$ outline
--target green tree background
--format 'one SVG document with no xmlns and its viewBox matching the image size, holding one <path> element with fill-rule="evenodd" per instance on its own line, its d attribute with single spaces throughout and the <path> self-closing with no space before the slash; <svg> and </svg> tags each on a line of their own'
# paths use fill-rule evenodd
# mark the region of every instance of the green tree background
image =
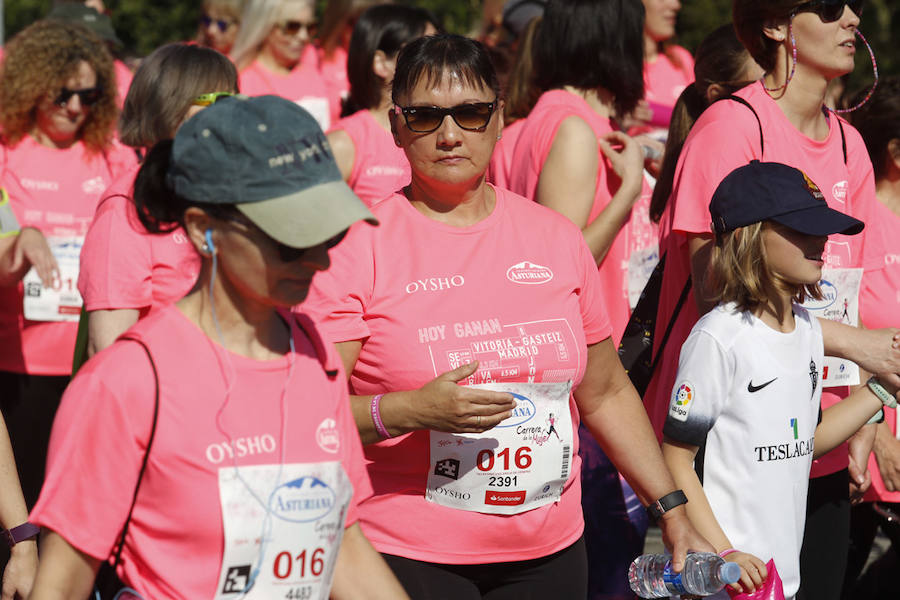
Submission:
<svg viewBox="0 0 900 600">
<path fill-rule="evenodd" d="M 115 28 L 125 45 L 125 52 L 135 56 L 144 56 L 163 43 L 192 38 L 200 9 L 200 0 L 105 0 L 111 12 Z M 900 38 L 900 3 L 895 0 L 869 0 L 860 28 L 874 47 L 880 71 L 883 75 L 900 73 L 900 47 L 895 41 Z M 707 33 L 730 19 L 730 4 L 729 0 L 684 0 L 679 22 L 679 42 L 692 51 Z M 460 33 L 470 33 L 478 29 L 481 12 L 481 0 L 415 0 L 410 2 L 429 9 L 441 18 L 447 30 Z M 4 40 L 8 38 L 49 11 L 53 0 L 3 0 L 4 20 Z M 852 90 L 861 88 L 871 83 L 872 75 L 867 52 L 860 47 L 857 53 L 857 70 L 850 76 L 848 87 Z M 321 8 L 328 0 L 318 0 Z"/>
</svg>

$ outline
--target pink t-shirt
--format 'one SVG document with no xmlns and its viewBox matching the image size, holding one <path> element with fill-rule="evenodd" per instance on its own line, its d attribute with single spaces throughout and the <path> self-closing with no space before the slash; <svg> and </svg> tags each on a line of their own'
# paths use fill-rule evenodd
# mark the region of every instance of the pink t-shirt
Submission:
<svg viewBox="0 0 900 600">
<path fill-rule="evenodd" d="M 316 63 L 303 60 L 287 75 L 276 73 L 264 66 L 258 59 L 241 71 L 239 86 L 242 93 L 250 96 L 277 95 L 294 102 L 309 111 L 325 132 L 329 128 L 332 118 L 328 91 L 324 80 L 318 70 Z"/>
<path fill-rule="evenodd" d="M 883 261 L 884 269 L 864 272 L 860 299 L 860 320 L 870 329 L 899 326 L 900 320 L 900 240 L 895 233 L 900 229 L 900 218 L 884 205 L 879 202 L 874 212 L 875 219 L 895 234 L 886 238 L 885 251 L 875 258 Z M 891 492 L 886 489 L 874 453 L 869 458 L 868 468 L 872 478 L 872 486 L 866 494 L 863 500 L 870 501 L 900 502 L 900 491 Z M 896 436 L 897 430 L 897 410 L 884 407 L 885 420 Z"/>
<path fill-rule="evenodd" d="M 372 208 L 382 225 L 375 227 L 353 227 L 343 243 L 332 251 L 332 268 L 317 275 L 304 309 L 321 316 L 322 331 L 334 341 L 363 340 L 360 354 L 350 380 L 352 393 L 364 395 L 416 389 L 442 374 L 472 360 L 480 360 L 479 371 L 466 383 L 497 381 L 580 382 L 585 371 L 587 346 L 610 337 L 610 330 L 594 262 L 576 227 L 556 213 L 496 187 L 497 202 L 490 216 L 470 227 L 456 228 L 421 215 L 403 195 L 394 195 Z M 447 508 L 424 499 L 429 465 L 429 432 L 421 430 L 365 447 L 376 495 L 359 506 L 363 530 L 379 551 L 419 560 L 450 564 L 490 563 L 538 558 L 563 549 L 579 538 L 583 528 L 577 447 L 573 449 L 573 465 L 559 502 L 508 517 Z M 578 419 L 574 399 L 570 399 L 576 447 Z"/>
<path fill-rule="evenodd" d="M 40 229 L 45 237 L 84 237 L 92 220 L 99 199 L 115 178 L 135 164 L 136 158 L 133 150 L 115 142 L 105 155 L 89 153 L 81 142 L 63 150 L 43 146 L 27 135 L 15 148 L 0 147 L 0 167 L 2 171 L 2 185 L 8 191 L 12 208 L 21 226 Z M 25 320 L 23 309 L 23 286 L 20 281 L 16 286 L 0 287 L 0 370 L 37 375 L 66 375 L 71 373 L 72 358 L 78 322 L 41 322 Z M 76 281 L 62 283 L 75 287 Z"/>
<path fill-rule="evenodd" d="M 151 310 L 166 306 L 182 298 L 192 287 L 196 281 L 201 261 L 181 227 L 167 234 L 149 234 L 138 219 L 132 196 L 133 183 L 138 167 L 134 167 L 116 180 L 104 194 L 88 232 L 82 249 L 78 288 L 83 298 L 85 310 L 139 309 L 143 317 Z"/>
<path fill-rule="evenodd" d="M 598 139 L 614 130 L 610 120 L 599 115 L 580 97 L 563 90 L 550 90 L 542 95 L 521 129 L 513 153 L 509 184 L 511 190 L 534 201 L 540 176 L 562 120 L 575 115 L 589 124 Z M 655 227 L 648 218 L 635 216 L 638 210 L 647 210 L 651 192 L 645 180 L 642 195 L 646 197 L 643 208 L 635 206 L 629 219 L 620 230 L 599 268 L 602 284 L 601 288 L 613 330 L 613 340 L 618 345 L 630 315 L 627 285 L 628 264 L 631 251 L 652 243 Z M 602 155 L 598 171 L 594 202 L 588 220 L 593 221 L 610 202 L 621 182 L 607 159 Z"/>
<path fill-rule="evenodd" d="M 690 274 L 688 234 L 710 234 L 709 202 L 720 181 L 734 169 L 756 159 L 787 164 L 803 170 L 821 189 L 829 206 L 870 224 L 877 201 L 871 164 L 864 144 L 858 132 L 846 122 L 842 122 L 847 148 L 847 163 L 844 162 L 838 117 L 829 112 L 830 133 L 823 141 L 812 140 L 798 131 L 758 82 L 736 92 L 755 108 L 764 128 L 764 155 L 760 155 L 759 124 L 750 109 L 734 101 L 720 101 L 708 108 L 696 123 L 687 139 L 677 166 L 672 195 L 660 222 L 660 253 L 667 256 L 661 290 L 655 339 L 658 344 L 674 310 L 675 304 Z M 660 437 L 672 392 L 681 346 L 699 317 L 692 290 L 686 299 L 644 398 L 647 410 L 655 429 Z M 826 247 L 825 260 L 829 267 L 878 269 L 883 266 L 877 261 L 862 258 L 870 252 L 878 253 L 884 244 L 877 228 L 867 227 L 862 234 L 854 236 L 832 235 Z M 813 476 L 834 472 L 847 465 L 847 450 L 843 445 L 813 463 Z M 828 408 L 847 394 L 846 388 L 827 388 L 822 395 L 822 408 Z"/>
<path fill-rule="evenodd" d="M 336 46 L 330 58 L 326 56 L 323 49 L 317 49 L 319 69 L 329 94 L 332 123 L 340 119 L 342 100 L 348 97 L 350 88 L 347 72 L 347 61 L 348 55 L 347 50 L 340 46 Z"/>
<path fill-rule="evenodd" d="M 673 108 L 683 90 L 694 81 L 694 61 L 689 51 L 682 47 L 674 45 L 667 48 L 666 53 L 660 53 L 654 61 L 644 63 L 645 98 L 653 112 L 653 117 L 648 124 L 648 129 L 668 129 Z"/>
<path fill-rule="evenodd" d="M 487 172 L 487 180 L 497 186 L 508 189 L 511 176 L 513 161 L 513 153 L 526 119 L 520 119 L 503 128 L 501 140 L 495 146 Z"/>
<path fill-rule="evenodd" d="M 410 184 L 411 174 L 408 160 L 404 152 L 395 143 L 392 135 L 379 124 L 368 110 L 361 110 L 337 122 L 331 131 L 344 130 L 354 143 L 354 162 L 348 182 L 353 190 L 368 207 Z"/>
<path fill-rule="evenodd" d="M 303 319 L 303 331 L 290 319 L 296 347 L 292 378 L 288 385 L 283 425 L 281 402 L 290 358 L 259 361 L 229 353 L 233 369 L 219 366 L 225 353 L 173 305 L 139 322 L 126 335 L 143 340 L 151 351 L 160 383 L 159 414 L 156 432 L 122 555 L 121 578 L 146 598 L 213 598 L 221 567 L 224 538 L 218 479 L 220 469 L 258 465 L 278 465 L 283 455 L 285 464 L 340 461 L 356 490 L 346 518 L 347 525 L 357 521 L 357 502 L 371 493 L 358 435 L 349 406 L 343 370 L 332 345 L 322 342 L 310 320 Z M 49 449 L 47 475 L 41 495 L 28 520 L 59 533 L 75 548 L 97 559 L 107 559 L 126 519 L 151 428 L 156 383 L 145 350 L 136 342 L 120 340 L 85 364 L 65 393 L 55 421 Z M 226 378 L 234 385 L 226 400 Z"/>
</svg>

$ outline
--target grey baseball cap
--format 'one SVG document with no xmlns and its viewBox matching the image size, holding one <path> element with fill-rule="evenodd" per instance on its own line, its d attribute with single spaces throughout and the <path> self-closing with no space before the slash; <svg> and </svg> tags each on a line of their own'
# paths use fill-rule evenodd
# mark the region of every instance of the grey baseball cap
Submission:
<svg viewBox="0 0 900 600">
<path fill-rule="evenodd" d="M 93 8 L 80 3 L 65 3 L 55 6 L 46 17 L 50 19 L 83 25 L 104 41 L 109 42 L 118 47 L 123 45 L 121 41 L 116 34 L 109 16 L 98 12 Z"/>
<path fill-rule="evenodd" d="M 189 119 L 176 133 L 166 180 L 177 195 L 200 204 L 233 205 L 265 233 L 280 243 L 296 248 L 312 247 L 327 241 L 362 219 L 376 226 L 377 220 L 343 180 L 326 137 L 313 117 L 304 109 L 292 102 L 276 96 L 250 97 L 240 95 L 220 100 Z"/>
</svg>

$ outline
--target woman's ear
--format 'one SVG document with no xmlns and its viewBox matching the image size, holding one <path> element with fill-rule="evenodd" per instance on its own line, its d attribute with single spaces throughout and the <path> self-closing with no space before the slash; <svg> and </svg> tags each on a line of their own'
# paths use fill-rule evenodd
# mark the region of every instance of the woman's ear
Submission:
<svg viewBox="0 0 900 600">
<path fill-rule="evenodd" d="M 393 137 L 396 147 L 401 147 L 400 139 L 398 133 L 399 125 L 397 121 L 398 116 L 393 106 L 388 112 L 388 116 L 390 125 L 391 133 Z"/>
<path fill-rule="evenodd" d="M 382 50 L 376 50 L 372 60 L 372 70 L 376 75 L 386 82 L 388 82 L 392 79 L 393 75 L 392 61 L 388 59 L 387 55 Z"/>
<path fill-rule="evenodd" d="M 215 251 L 215 242 L 217 237 L 213 220 L 207 213 L 198 207 L 193 206 L 186 209 L 184 215 L 184 229 L 195 248 L 202 256 L 211 256 Z M 207 232 L 209 232 L 209 239 L 207 239 Z"/>
<path fill-rule="evenodd" d="M 787 38 L 789 30 L 789 21 L 785 20 L 767 20 L 763 26 L 763 34 L 767 37 L 779 43 L 784 42 Z"/>
<path fill-rule="evenodd" d="M 900 138 L 894 138 L 888 143 L 886 160 L 888 169 L 889 172 L 900 173 Z"/>
</svg>

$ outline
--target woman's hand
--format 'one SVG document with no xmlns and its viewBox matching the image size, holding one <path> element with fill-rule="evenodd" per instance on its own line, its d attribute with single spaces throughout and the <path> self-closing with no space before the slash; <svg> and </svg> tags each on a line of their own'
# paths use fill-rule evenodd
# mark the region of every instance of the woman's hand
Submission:
<svg viewBox="0 0 900 600">
<path fill-rule="evenodd" d="M 672 563 L 674 571 L 679 573 L 683 569 L 686 555 L 690 551 L 710 552 L 715 553 L 715 548 L 695 528 L 688 516 L 684 506 L 679 506 L 663 514 L 658 523 L 661 530 L 664 545 L 672 552 Z"/>
<path fill-rule="evenodd" d="M 2 585 L 2 593 L 0 599 L 5 600 L 23 599 L 30 596 L 38 566 L 37 540 L 25 540 L 15 545 L 10 552 L 10 557 L 3 574 Z"/>
<path fill-rule="evenodd" d="M 620 177 L 622 183 L 616 195 L 623 192 L 633 195 L 632 205 L 640 196 L 643 179 L 644 155 L 639 143 L 624 133 L 620 132 L 610 132 L 598 141 L 599 149 L 609 161 L 615 172 Z"/>
<path fill-rule="evenodd" d="M 516 403 L 511 394 L 470 388 L 457 384 L 475 373 L 478 367 L 478 362 L 474 361 L 442 374 L 418 390 L 415 405 L 410 408 L 415 411 L 412 417 L 416 423 L 416 429 L 426 429 L 454 433 L 480 433 L 490 429 L 511 415 Z"/>
<path fill-rule="evenodd" d="M 900 442 L 896 439 L 887 423 L 881 423 L 876 426 L 876 435 L 873 449 L 880 473 L 886 489 L 891 492 L 900 491 Z"/>
<path fill-rule="evenodd" d="M 741 569 L 741 577 L 739 581 L 729 586 L 739 593 L 748 593 L 756 590 L 762 587 L 768 576 L 766 565 L 763 561 L 751 554 L 738 551 L 727 554 L 724 558 L 725 561 L 734 563 L 739 565 Z"/>
<path fill-rule="evenodd" d="M 58 265 L 42 232 L 32 227 L 25 227 L 19 233 L 12 252 L 11 263 L 8 268 L 9 272 L 17 275 L 17 282 L 33 266 L 45 287 L 50 287 L 55 277 L 58 273 Z"/>
</svg>

